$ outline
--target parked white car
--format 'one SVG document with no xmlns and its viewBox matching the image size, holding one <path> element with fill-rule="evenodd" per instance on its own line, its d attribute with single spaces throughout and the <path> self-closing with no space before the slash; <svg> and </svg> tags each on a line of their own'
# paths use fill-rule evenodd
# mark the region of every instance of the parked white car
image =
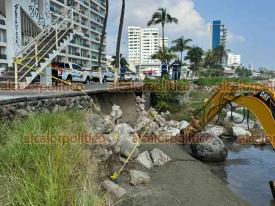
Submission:
<svg viewBox="0 0 275 206">
<path fill-rule="evenodd" d="M 90 84 L 91 81 L 90 72 L 83 69 L 80 65 L 73 63 L 57 62 L 59 63 L 53 63 L 52 66 L 52 75 L 60 79 L 72 82 L 80 82 L 88 84 Z"/>
<path fill-rule="evenodd" d="M 113 69 L 109 67 L 104 67 L 103 70 L 104 75 L 104 79 L 107 81 L 114 81 L 115 77 L 115 74 Z"/>
<path fill-rule="evenodd" d="M 103 83 L 107 81 L 113 81 L 115 76 L 114 72 L 110 67 L 100 66 L 102 67 L 97 66 L 93 66 L 91 70 L 91 79 L 94 81 L 100 81 L 98 82 Z"/>
<path fill-rule="evenodd" d="M 124 76 L 124 80 L 127 81 L 138 81 L 138 75 L 136 73 L 132 72 L 126 72 Z"/>
</svg>

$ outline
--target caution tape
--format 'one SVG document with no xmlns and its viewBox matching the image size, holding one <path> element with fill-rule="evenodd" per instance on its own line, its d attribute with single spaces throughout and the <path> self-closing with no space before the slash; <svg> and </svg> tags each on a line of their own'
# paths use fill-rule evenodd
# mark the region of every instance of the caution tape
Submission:
<svg viewBox="0 0 275 206">
<path fill-rule="evenodd" d="M 127 165 L 137 148 L 140 144 L 142 141 L 144 137 L 150 128 L 151 126 L 150 124 L 147 128 L 146 126 L 146 129 L 142 136 L 139 139 L 135 146 L 130 153 L 128 157 L 125 161 L 121 168 L 117 171 L 114 172 L 113 175 L 110 176 L 111 179 L 115 181 L 116 180 L 118 179 L 121 173 L 124 169 L 126 165 Z M 155 120 L 156 117 L 155 117 L 151 120 Z"/>
</svg>

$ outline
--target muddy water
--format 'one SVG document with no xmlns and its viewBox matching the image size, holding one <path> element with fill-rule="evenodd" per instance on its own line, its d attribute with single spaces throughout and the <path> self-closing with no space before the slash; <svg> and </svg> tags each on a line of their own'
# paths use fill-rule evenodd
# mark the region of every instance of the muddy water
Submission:
<svg viewBox="0 0 275 206">
<path fill-rule="evenodd" d="M 229 152 L 228 160 L 224 163 L 214 164 L 209 164 L 212 172 L 222 178 L 227 184 L 231 191 L 232 191 L 240 198 L 246 201 L 254 206 L 260 206 L 264 205 L 271 206 L 275 206 L 275 203 L 272 196 L 269 186 L 269 180 L 275 180 L 275 153 L 270 146 L 259 147 L 249 146 L 245 146 L 231 147 Z"/>
</svg>

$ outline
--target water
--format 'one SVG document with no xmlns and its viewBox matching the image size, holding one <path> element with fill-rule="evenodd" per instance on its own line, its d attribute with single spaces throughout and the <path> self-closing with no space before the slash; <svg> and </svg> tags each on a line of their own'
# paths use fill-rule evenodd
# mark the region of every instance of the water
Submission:
<svg viewBox="0 0 275 206">
<path fill-rule="evenodd" d="M 229 188 L 240 198 L 246 201 L 250 204 L 254 206 L 275 206 L 275 203 L 272 196 L 269 185 L 269 180 L 275 180 L 275 152 L 273 151 L 271 146 L 258 147 L 250 146 L 242 146 L 231 150 L 230 149 L 228 159 L 225 163 L 213 164 L 209 164 L 213 172 L 220 177 L 227 183 Z"/>
</svg>

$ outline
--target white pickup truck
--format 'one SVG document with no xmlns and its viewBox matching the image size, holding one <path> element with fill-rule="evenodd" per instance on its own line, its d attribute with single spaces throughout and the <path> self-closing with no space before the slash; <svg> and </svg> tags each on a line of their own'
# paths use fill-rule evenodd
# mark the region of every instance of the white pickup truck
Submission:
<svg viewBox="0 0 275 206">
<path fill-rule="evenodd" d="M 109 81 L 114 81 L 114 76 L 115 76 L 114 72 L 110 67 L 102 66 L 93 66 L 91 70 L 90 69 L 91 75 L 91 79 L 94 81 L 100 81 L 98 82 L 103 83 Z"/>
<path fill-rule="evenodd" d="M 85 71 L 80 65 L 73 63 L 57 62 L 59 63 L 52 63 L 52 76 L 53 76 L 59 79 L 72 82 L 79 82 L 89 84 L 91 83 L 91 74 L 89 71 Z"/>
</svg>

